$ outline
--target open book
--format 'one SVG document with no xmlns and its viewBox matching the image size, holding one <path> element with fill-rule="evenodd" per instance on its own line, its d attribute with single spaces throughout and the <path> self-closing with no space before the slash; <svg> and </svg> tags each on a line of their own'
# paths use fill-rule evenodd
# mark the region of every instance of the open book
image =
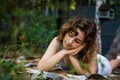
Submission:
<svg viewBox="0 0 120 80">
<path fill-rule="evenodd" d="M 69 74 L 65 74 L 61 73 L 60 75 L 60 73 L 50 72 L 41 71 L 33 69 L 29 69 L 31 70 L 28 70 L 28 73 L 32 74 L 31 79 L 32 80 L 110 80 L 106 78 L 108 77 L 98 74 L 84 75 L 79 75 L 81 76 L 77 75 Z"/>
</svg>

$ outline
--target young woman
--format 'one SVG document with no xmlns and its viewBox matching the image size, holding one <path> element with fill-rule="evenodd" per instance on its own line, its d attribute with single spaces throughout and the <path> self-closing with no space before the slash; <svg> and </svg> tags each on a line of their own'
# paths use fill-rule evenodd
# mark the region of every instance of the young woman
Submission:
<svg viewBox="0 0 120 80">
<path fill-rule="evenodd" d="M 91 20 L 83 16 L 77 16 L 74 18 L 69 20 L 64 24 L 63 25 L 60 30 L 59 34 L 52 40 L 46 51 L 41 59 L 38 64 L 38 69 L 45 71 L 51 71 L 59 62 L 63 61 L 64 65 L 69 67 L 70 66 L 71 66 L 76 70 L 77 74 L 81 75 L 92 74 L 98 73 L 101 74 L 105 73 L 105 75 L 107 75 L 111 73 L 111 67 L 109 63 L 103 56 L 99 55 L 97 55 L 96 48 L 97 48 L 96 43 L 96 24 Z M 106 66 L 109 68 L 103 68 L 103 65 L 101 65 L 101 62 L 108 65 Z M 86 68 L 80 63 L 84 63 L 84 65 L 88 68 Z M 99 58 L 98 61 L 99 59 L 98 64 L 96 60 L 96 59 Z M 107 71 L 106 73 L 103 71 Z M 102 59 L 104 60 L 101 60 Z"/>
<path fill-rule="evenodd" d="M 38 64 L 38 69 L 46 71 L 49 71 L 53 69 L 56 64 L 63 60 L 64 64 L 70 66 L 68 65 L 72 65 L 75 68 L 77 73 L 80 74 L 96 73 L 96 64 L 94 59 L 96 58 L 96 26 L 94 22 L 93 22 L 89 19 L 85 17 L 81 16 L 78 16 L 74 18 L 67 21 L 61 28 L 59 33 L 51 42 L 46 51 L 41 59 Z M 80 64 L 80 62 L 85 62 L 83 63 L 89 64 L 89 70 L 87 72 L 85 71 L 84 70 Z"/>
</svg>

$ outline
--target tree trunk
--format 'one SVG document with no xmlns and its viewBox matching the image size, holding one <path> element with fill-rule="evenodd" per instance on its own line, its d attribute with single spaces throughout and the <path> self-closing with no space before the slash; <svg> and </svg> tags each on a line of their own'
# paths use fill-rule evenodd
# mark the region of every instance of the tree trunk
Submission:
<svg viewBox="0 0 120 80">
<path fill-rule="evenodd" d="M 96 3 L 96 7 L 95 16 L 95 20 L 97 27 L 97 38 L 98 50 L 99 54 L 103 53 L 102 52 L 102 48 L 101 39 L 101 26 L 98 13 L 99 13 L 99 9 L 102 4 L 102 0 L 97 0 Z"/>
<path fill-rule="evenodd" d="M 59 8 L 58 13 L 57 26 L 59 30 L 61 26 L 65 21 L 66 23 L 66 19 L 67 20 L 69 16 L 69 11 L 68 13 L 69 9 L 66 10 L 62 8 Z M 66 3 L 67 6 L 69 6 L 69 2 L 64 0 L 59 0 L 59 3 L 64 3 L 62 2 Z"/>
</svg>

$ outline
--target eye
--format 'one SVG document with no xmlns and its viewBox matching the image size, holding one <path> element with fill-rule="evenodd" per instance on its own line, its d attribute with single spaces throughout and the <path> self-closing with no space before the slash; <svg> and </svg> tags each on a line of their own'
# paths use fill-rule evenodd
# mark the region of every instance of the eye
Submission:
<svg viewBox="0 0 120 80">
<path fill-rule="evenodd" d="M 78 43 L 82 43 L 82 41 L 78 39 L 75 39 L 75 42 Z"/>
</svg>

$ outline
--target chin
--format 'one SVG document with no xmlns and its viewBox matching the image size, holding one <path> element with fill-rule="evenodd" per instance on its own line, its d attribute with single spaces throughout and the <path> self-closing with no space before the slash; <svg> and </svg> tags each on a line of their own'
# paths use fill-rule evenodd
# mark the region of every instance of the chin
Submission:
<svg viewBox="0 0 120 80">
<path fill-rule="evenodd" d="M 63 45 L 63 48 L 67 50 L 70 48 L 67 48 L 67 47 Z"/>
<path fill-rule="evenodd" d="M 72 48 L 64 47 L 64 49 L 69 50 L 74 49 Z"/>
</svg>

